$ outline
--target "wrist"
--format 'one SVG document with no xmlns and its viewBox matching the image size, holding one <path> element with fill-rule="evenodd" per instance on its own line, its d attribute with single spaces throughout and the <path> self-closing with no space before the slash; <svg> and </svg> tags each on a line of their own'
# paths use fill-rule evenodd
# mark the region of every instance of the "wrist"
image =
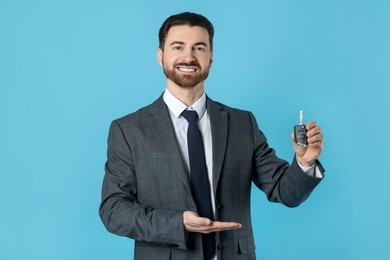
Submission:
<svg viewBox="0 0 390 260">
<path fill-rule="evenodd" d="M 296 159 L 298 163 L 305 167 L 311 167 L 315 164 L 315 160 L 313 161 L 307 161 L 302 158 L 303 157 L 296 156 Z"/>
</svg>

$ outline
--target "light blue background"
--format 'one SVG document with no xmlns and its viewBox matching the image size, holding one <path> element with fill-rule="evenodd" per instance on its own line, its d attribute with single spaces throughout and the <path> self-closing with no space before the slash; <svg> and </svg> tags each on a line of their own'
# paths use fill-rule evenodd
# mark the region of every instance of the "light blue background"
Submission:
<svg viewBox="0 0 390 260">
<path fill-rule="evenodd" d="M 258 258 L 268 260 L 359 259 L 389 259 L 390 210 L 389 195 L 389 176 L 390 48 L 390 2 L 386 0 L 338 0 L 184 1 L 50 1 L 38 0 L 34 1 L 0 0 L 0 199 L 0 259 L 132 259 L 133 240 L 112 235 L 105 230 L 98 216 L 103 169 L 106 157 L 106 138 L 111 120 L 132 112 L 156 99 L 165 88 L 165 78 L 156 60 L 157 35 L 160 25 L 169 15 L 188 10 L 205 14 L 216 27 L 214 65 L 205 86 L 209 97 L 234 107 L 251 110 L 279 156 L 291 161 L 293 154 L 290 139 L 292 128 L 298 121 L 298 111 L 303 108 L 307 119 L 315 119 L 322 126 L 325 136 L 324 153 L 320 158 L 327 170 L 325 179 L 305 204 L 295 209 L 269 203 L 261 191 L 253 190 L 252 211 Z"/>
</svg>

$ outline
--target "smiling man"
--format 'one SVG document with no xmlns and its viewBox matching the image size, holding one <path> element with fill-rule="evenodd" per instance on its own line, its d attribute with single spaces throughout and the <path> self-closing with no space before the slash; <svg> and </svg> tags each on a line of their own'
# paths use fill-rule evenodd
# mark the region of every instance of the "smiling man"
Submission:
<svg viewBox="0 0 390 260">
<path fill-rule="evenodd" d="M 212 100 L 205 93 L 204 84 L 212 64 L 214 27 L 205 17 L 192 13 L 181 13 L 168 18 L 160 28 L 157 58 L 166 76 L 166 91 L 155 102 L 133 113 L 112 122 L 108 140 L 108 156 L 103 184 L 100 216 L 107 229 L 115 234 L 135 239 L 134 259 L 256 259 L 250 212 L 250 195 L 252 182 L 267 195 L 268 201 L 281 203 L 289 207 L 296 207 L 306 199 L 322 179 L 324 170 L 318 160 L 322 150 L 323 133 L 313 120 L 307 124 L 308 146 L 297 145 L 293 135 L 292 139 L 295 155 L 291 164 L 276 157 L 274 150 L 268 146 L 266 138 L 258 128 L 255 118 L 250 112 L 234 109 Z"/>
</svg>

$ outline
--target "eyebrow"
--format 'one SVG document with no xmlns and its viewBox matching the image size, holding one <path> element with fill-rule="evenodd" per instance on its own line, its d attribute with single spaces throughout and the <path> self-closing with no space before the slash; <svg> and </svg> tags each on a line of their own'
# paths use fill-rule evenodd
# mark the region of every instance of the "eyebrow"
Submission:
<svg viewBox="0 0 390 260">
<path fill-rule="evenodd" d="M 170 46 L 177 44 L 182 45 L 186 44 L 185 43 L 181 41 L 175 41 L 171 43 Z M 196 46 L 201 45 L 207 47 L 207 44 L 203 42 L 197 42 L 192 46 Z"/>
<path fill-rule="evenodd" d="M 207 47 L 207 44 L 203 42 L 198 42 L 194 44 L 194 46 L 201 45 Z"/>
<path fill-rule="evenodd" d="M 184 42 L 176 41 L 173 42 L 169 45 L 171 46 L 177 44 L 184 45 Z"/>
</svg>

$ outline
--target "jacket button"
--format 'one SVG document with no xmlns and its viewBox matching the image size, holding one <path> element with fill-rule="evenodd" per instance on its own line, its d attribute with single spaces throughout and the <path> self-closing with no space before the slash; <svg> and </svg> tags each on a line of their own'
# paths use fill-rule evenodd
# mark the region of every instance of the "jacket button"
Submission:
<svg viewBox="0 0 390 260">
<path fill-rule="evenodd" d="M 222 207 L 222 205 L 218 203 L 216 206 L 217 209 L 221 209 Z"/>
<path fill-rule="evenodd" d="M 221 244 L 217 246 L 217 250 L 220 251 L 223 249 L 223 244 L 222 246 Z"/>
</svg>

